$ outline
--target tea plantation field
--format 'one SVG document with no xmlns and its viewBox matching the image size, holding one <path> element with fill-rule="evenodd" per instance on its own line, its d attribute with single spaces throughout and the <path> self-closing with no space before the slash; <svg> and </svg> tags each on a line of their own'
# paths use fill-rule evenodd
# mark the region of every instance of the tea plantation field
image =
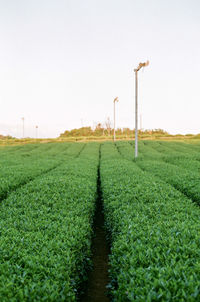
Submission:
<svg viewBox="0 0 200 302">
<path fill-rule="evenodd" d="M 139 158 L 134 161 L 134 143 L 130 141 L 116 141 L 118 142 L 62 143 L 30 144 L 24 145 L 0 147 L 0 301 L 79 301 L 87 280 L 88 270 L 92 269 L 91 256 L 92 237 L 95 236 L 93 223 L 98 195 L 100 189 L 104 212 L 106 235 L 110 246 L 109 265 L 109 275 L 110 281 L 107 287 L 111 301 L 200 301 L 200 143 L 149 141 L 139 141 Z"/>
</svg>

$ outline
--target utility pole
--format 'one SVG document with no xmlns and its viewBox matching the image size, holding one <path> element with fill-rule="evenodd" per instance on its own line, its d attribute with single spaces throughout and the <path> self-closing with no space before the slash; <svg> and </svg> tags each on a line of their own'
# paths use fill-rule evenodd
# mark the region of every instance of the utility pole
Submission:
<svg viewBox="0 0 200 302">
<path fill-rule="evenodd" d="M 22 128 L 23 132 L 23 139 L 24 137 L 24 122 L 25 118 L 23 117 L 22 116 L 23 129 Z"/>
<path fill-rule="evenodd" d="M 116 140 L 115 131 L 115 103 L 119 101 L 117 96 L 114 100 L 114 142 Z"/>
<path fill-rule="evenodd" d="M 135 158 L 139 157 L 138 156 L 138 72 L 141 68 L 149 65 L 149 61 L 145 62 L 147 63 L 139 63 L 138 67 L 135 70 L 134 68 L 135 76 Z"/>
<path fill-rule="evenodd" d="M 36 130 L 36 140 L 38 137 L 38 126 L 37 125 L 35 126 Z"/>
</svg>

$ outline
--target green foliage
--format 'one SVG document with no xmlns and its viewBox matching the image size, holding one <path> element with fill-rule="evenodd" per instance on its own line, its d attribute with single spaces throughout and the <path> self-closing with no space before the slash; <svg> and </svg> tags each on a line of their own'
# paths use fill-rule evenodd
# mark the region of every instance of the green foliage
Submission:
<svg viewBox="0 0 200 302">
<path fill-rule="evenodd" d="M 5 136 L 0 134 L 0 140 L 8 140 L 6 139 L 10 140 L 15 138 L 9 135 Z"/>
<path fill-rule="evenodd" d="M 65 132 L 60 135 L 60 137 L 74 137 L 87 136 L 91 136 L 93 133 L 92 129 L 90 128 L 92 127 L 84 127 L 77 129 L 73 129 L 70 131 L 66 130 Z"/>
<path fill-rule="evenodd" d="M 188 197 L 200 204 L 200 184 L 199 180 L 200 162 L 199 147 L 195 148 L 188 144 L 173 142 L 140 142 L 139 147 L 139 156 L 137 160 L 137 165 L 144 170 L 154 175 L 168 183 L 169 183 L 186 195 Z M 117 142 L 116 145 L 119 152 L 121 156 L 129 160 L 134 160 L 134 154 L 132 146 L 126 142 Z"/>
<path fill-rule="evenodd" d="M 1 232 L 0 243 L 0 301 L 75 301 L 80 284 L 85 278 L 85 271 L 90 262 L 90 249 L 91 241 L 93 216 L 95 207 L 96 193 L 97 171 L 99 156 L 99 144 L 88 144 L 76 158 L 68 159 L 64 157 L 65 161 L 56 168 L 30 182 L 9 195 L 9 197 L 1 203 L 0 216 L 0 228 Z M 75 151 L 79 144 L 73 145 Z"/>
<path fill-rule="evenodd" d="M 171 186 L 148 173 L 144 172 L 131 160 L 127 160 L 122 157 L 120 152 L 111 144 L 104 143 L 101 154 L 101 175 L 102 191 L 103 195 L 106 226 L 110 234 L 111 240 L 110 272 L 112 280 L 110 286 L 114 301 L 198 301 L 200 293 L 199 238 L 198 231 L 200 227 L 199 217 L 200 213 L 200 209 L 193 202 Z M 140 163 L 145 162 L 144 156 Z M 165 173 L 162 169 L 159 174 Z"/>
<path fill-rule="evenodd" d="M 137 161 L 137 164 L 144 170 L 158 177 L 168 183 L 169 183 L 186 195 L 188 197 L 200 204 L 200 184 L 199 179 L 200 161 L 199 163 L 200 157 L 199 152 L 195 149 L 191 149 L 187 144 L 179 143 L 166 143 L 160 142 L 160 147 L 163 149 L 159 149 L 159 147 L 155 147 L 155 150 L 162 150 L 159 157 L 150 157 L 151 153 Z"/>
<path fill-rule="evenodd" d="M 168 183 L 169 183 L 179 190 L 187 196 L 195 201 L 200 205 L 200 189 L 199 172 L 197 172 L 187 169 L 182 168 L 171 164 L 154 161 L 143 161 L 139 162 L 138 160 L 138 164 L 143 170 L 147 171 Z"/>
<path fill-rule="evenodd" d="M 73 145 L 69 143 L 57 144 L 40 144 L 19 146 L 11 147 L 7 147 L 0 151 L 0 200 L 6 197 L 8 193 L 19 186 L 24 184 L 38 176 L 49 171 L 62 163 L 64 158 L 72 158 L 79 154 L 80 151 L 84 145 L 79 143 L 72 146 Z"/>
<path fill-rule="evenodd" d="M 108 137 L 112 137 L 114 133 L 114 129 L 112 128 L 111 127 L 111 123 L 109 118 L 106 123 L 105 121 L 105 126 L 100 123 L 97 124 L 94 130 L 93 131 L 91 127 L 82 127 L 77 129 L 73 129 L 69 131 L 67 130 L 59 136 L 61 137 L 59 138 L 72 137 L 103 137 L 101 136 Z M 150 130 L 139 130 L 139 136 L 142 137 L 161 137 L 159 136 L 166 137 L 171 136 L 169 133 L 161 129 L 154 129 Z M 116 134 L 117 136 L 122 138 L 131 137 L 135 134 L 135 130 L 131 130 L 130 128 L 125 128 L 121 129 L 120 128 L 116 129 Z"/>
<path fill-rule="evenodd" d="M 199 233 L 200 199 L 199 173 L 200 169 L 200 146 L 199 142 L 190 144 L 177 142 L 139 141 L 139 158 L 134 160 L 134 142 L 102 142 L 100 161 L 100 172 L 106 228 L 111 242 L 110 269 L 111 282 L 109 285 L 114 301 L 199 301 L 200 291 L 200 271 L 199 258 L 200 254 Z M 99 143 L 49 143 L 45 144 L 31 144 L 0 148 L 0 199 L 8 197 L 0 202 L 0 301 L 76 301 L 81 289 L 81 284 L 86 278 L 86 268 L 91 266 L 91 242 L 93 217 L 95 208 L 97 176 L 99 161 Z M 98 131 L 103 131 L 100 124 Z"/>
</svg>

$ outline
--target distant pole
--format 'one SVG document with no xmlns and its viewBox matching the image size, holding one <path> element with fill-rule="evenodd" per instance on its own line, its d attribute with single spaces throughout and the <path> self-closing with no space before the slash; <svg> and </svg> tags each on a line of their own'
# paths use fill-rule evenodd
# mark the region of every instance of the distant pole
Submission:
<svg viewBox="0 0 200 302">
<path fill-rule="evenodd" d="M 142 132 L 142 115 L 140 115 L 140 129 Z"/>
<path fill-rule="evenodd" d="M 116 140 L 115 129 L 116 121 L 116 117 L 115 114 L 116 116 L 115 111 L 115 103 L 119 101 L 117 96 L 114 100 L 114 141 Z"/>
<path fill-rule="evenodd" d="M 135 158 L 139 157 L 138 156 L 138 72 L 141 68 L 149 65 L 149 61 L 145 62 L 147 63 L 139 63 L 138 67 L 135 70 L 134 68 L 135 76 Z"/>
<path fill-rule="evenodd" d="M 38 137 L 38 126 L 36 125 L 35 129 L 36 127 L 36 140 Z"/>
<path fill-rule="evenodd" d="M 24 139 L 24 122 L 25 118 L 23 117 L 22 116 L 22 120 L 23 128 L 22 126 L 23 137 Z"/>
<path fill-rule="evenodd" d="M 135 74 L 135 159 L 138 155 L 138 73 L 136 72 L 138 72 L 136 69 Z"/>
</svg>

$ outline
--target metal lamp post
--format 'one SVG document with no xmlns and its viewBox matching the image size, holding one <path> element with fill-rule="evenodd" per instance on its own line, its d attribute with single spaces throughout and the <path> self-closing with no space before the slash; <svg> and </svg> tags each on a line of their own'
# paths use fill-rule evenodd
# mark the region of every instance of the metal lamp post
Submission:
<svg viewBox="0 0 200 302">
<path fill-rule="evenodd" d="M 139 63 L 138 67 L 135 70 L 134 68 L 135 76 L 135 158 L 139 157 L 138 156 L 138 72 L 141 68 L 149 65 L 149 61 L 148 61 L 144 63 Z"/>
<path fill-rule="evenodd" d="M 23 129 L 23 139 L 24 137 L 24 122 L 25 118 L 24 117 L 20 118 L 22 119 L 23 126 L 22 131 Z"/>
<path fill-rule="evenodd" d="M 117 96 L 114 100 L 114 142 L 116 140 L 115 129 L 115 103 L 119 101 Z"/>
<path fill-rule="evenodd" d="M 36 130 L 36 140 L 38 137 L 38 126 L 37 125 L 35 126 Z"/>
</svg>

